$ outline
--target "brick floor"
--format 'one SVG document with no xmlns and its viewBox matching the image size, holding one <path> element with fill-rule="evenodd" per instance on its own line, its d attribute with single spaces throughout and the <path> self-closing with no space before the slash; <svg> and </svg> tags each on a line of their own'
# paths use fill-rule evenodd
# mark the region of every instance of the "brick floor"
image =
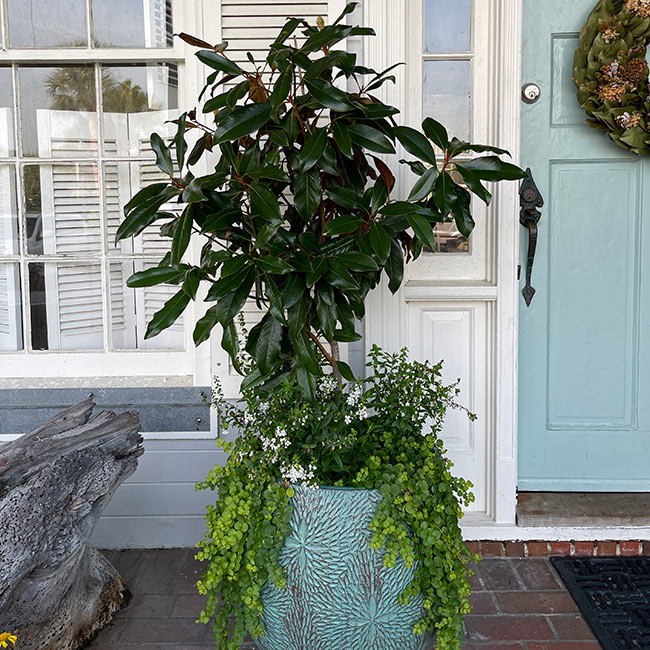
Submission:
<svg viewBox="0 0 650 650">
<path fill-rule="evenodd" d="M 485 558 L 476 568 L 476 574 L 472 579 L 473 592 L 471 598 L 473 613 L 466 617 L 463 650 L 602 650 L 546 557 L 506 557 Z M 193 560 L 193 549 L 145 550 L 106 551 L 107 556 L 128 583 L 133 593 L 132 602 L 105 628 L 91 645 L 89 650 L 214 650 L 210 627 L 195 623 L 202 606 L 202 598 L 196 593 L 195 584 L 201 572 L 200 562 Z M 255 650 L 255 645 L 247 641 L 241 650 Z"/>
</svg>

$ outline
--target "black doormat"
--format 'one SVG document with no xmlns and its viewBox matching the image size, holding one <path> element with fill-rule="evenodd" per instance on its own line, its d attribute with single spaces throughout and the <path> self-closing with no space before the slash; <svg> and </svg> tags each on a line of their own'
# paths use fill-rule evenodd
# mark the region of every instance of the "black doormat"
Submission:
<svg viewBox="0 0 650 650">
<path fill-rule="evenodd" d="M 575 558 L 567 557 L 552 557 L 552 562 L 596 637 L 604 650 L 650 650 L 650 557 Z"/>
</svg>

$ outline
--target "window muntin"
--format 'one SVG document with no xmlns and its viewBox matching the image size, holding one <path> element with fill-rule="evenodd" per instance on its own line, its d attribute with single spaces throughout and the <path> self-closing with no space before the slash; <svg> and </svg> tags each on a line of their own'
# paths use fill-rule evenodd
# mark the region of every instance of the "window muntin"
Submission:
<svg viewBox="0 0 650 650">
<path fill-rule="evenodd" d="M 171 3 L 167 0 L 149 0 L 147 7 L 158 11 L 159 38 L 109 44 L 113 47 L 161 47 L 160 53 L 140 51 L 134 61 L 115 64 L 117 49 L 89 49 L 86 57 L 75 56 L 73 49 L 52 54 L 47 49 L 51 42 L 37 34 L 32 43 L 20 42 L 21 49 L 37 43 L 39 49 L 23 55 L 13 48 L 0 55 L 0 351 L 82 350 L 99 351 L 150 349 L 185 349 L 185 334 L 181 318 L 168 335 L 144 341 L 146 322 L 178 288 L 129 290 L 123 282 L 133 271 L 158 262 L 170 244 L 152 234 L 114 245 L 114 237 L 122 217 L 122 207 L 134 193 L 146 185 L 162 178 L 149 147 L 149 135 L 155 131 L 169 137 L 175 127 L 164 123 L 178 114 L 181 51 L 169 49 Z M 93 17 L 97 17 L 104 3 L 93 0 Z M 10 34 L 18 13 L 4 23 Z M 48 3 L 55 13 L 67 0 Z M 139 14 L 144 22 L 143 0 L 137 0 Z M 14 5 L 10 0 L 4 5 L 10 17 Z M 89 29 L 101 25 L 92 20 Z M 77 42 L 64 44 L 77 49 Z M 2 332 L 11 325 L 11 335 Z"/>
</svg>

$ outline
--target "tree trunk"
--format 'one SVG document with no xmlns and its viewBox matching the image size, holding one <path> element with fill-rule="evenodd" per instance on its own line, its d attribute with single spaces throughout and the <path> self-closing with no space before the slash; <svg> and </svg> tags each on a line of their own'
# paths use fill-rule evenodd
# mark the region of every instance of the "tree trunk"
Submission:
<svg viewBox="0 0 650 650">
<path fill-rule="evenodd" d="M 138 457 L 143 453 L 138 414 L 131 412 L 118 415 L 104 410 L 91 418 L 94 402 L 90 398 L 65 410 L 34 431 L 0 447 L 0 633 L 17 631 L 16 650 L 77 650 L 89 642 L 128 599 L 129 592 L 121 577 L 103 555 L 87 543 L 102 512 L 121 483 L 136 470 Z"/>
</svg>

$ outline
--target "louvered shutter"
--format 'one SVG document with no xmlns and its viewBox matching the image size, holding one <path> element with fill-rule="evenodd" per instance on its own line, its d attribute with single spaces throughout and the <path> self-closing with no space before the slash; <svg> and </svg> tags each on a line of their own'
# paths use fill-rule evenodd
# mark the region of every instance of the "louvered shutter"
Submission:
<svg viewBox="0 0 650 650">
<path fill-rule="evenodd" d="M 0 264 L 0 350 L 16 350 L 22 347 L 21 309 L 19 271 L 18 264 Z M 3 165 L 0 168 L 0 256 L 17 254 L 17 232 L 16 211 L 13 176 L 13 166 Z M 8 157 L 13 146 L 13 123 L 11 110 L 7 108 L 0 108 L 0 156 Z"/>
<path fill-rule="evenodd" d="M 100 259 L 101 251 L 101 207 L 99 167 L 88 163 L 54 163 L 40 166 L 41 199 L 43 250 L 45 254 L 97 255 L 97 263 L 87 264 L 46 262 L 44 266 L 45 274 L 46 308 L 49 349 L 99 349 L 103 347 L 103 297 Z M 37 126 L 40 157 L 55 158 L 97 151 L 98 146 L 95 113 L 48 110 L 37 110 Z"/>
<path fill-rule="evenodd" d="M 131 163 L 131 193 L 134 194 L 145 186 L 169 179 L 157 167 L 151 152 L 150 136 L 155 131 L 167 140 L 172 137 L 172 129 L 164 122 L 177 118 L 177 111 L 168 110 L 129 114 L 128 119 L 130 154 L 134 157 L 147 157 L 146 161 Z M 136 292 L 136 315 L 138 348 L 184 348 L 184 322 L 182 316 L 171 326 L 152 339 L 144 340 L 146 325 L 170 297 L 178 291 L 177 287 L 164 284 L 143 288 Z M 147 228 L 134 242 L 135 252 L 153 255 L 159 260 L 169 251 L 171 240 L 159 236 L 157 227 Z M 162 211 L 179 213 L 178 203 L 168 203 L 161 207 Z"/>
<path fill-rule="evenodd" d="M 268 47 L 275 38 L 288 17 L 293 16 L 303 17 L 313 24 L 321 15 L 326 21 L 345 5 L 344 1 L 325 1 L 286 0 L 282 2 L 275 2 L 267 0 L 221 0 L 222 40 L 229 42 L 228 55 L 245 68 L 251 68 L 246 53 L 250 51 L 256 62 L 261 63 L 265 60 Z M 302 40 L 301 33 L 297 30 L 296 35 Z"/>
</svg>

